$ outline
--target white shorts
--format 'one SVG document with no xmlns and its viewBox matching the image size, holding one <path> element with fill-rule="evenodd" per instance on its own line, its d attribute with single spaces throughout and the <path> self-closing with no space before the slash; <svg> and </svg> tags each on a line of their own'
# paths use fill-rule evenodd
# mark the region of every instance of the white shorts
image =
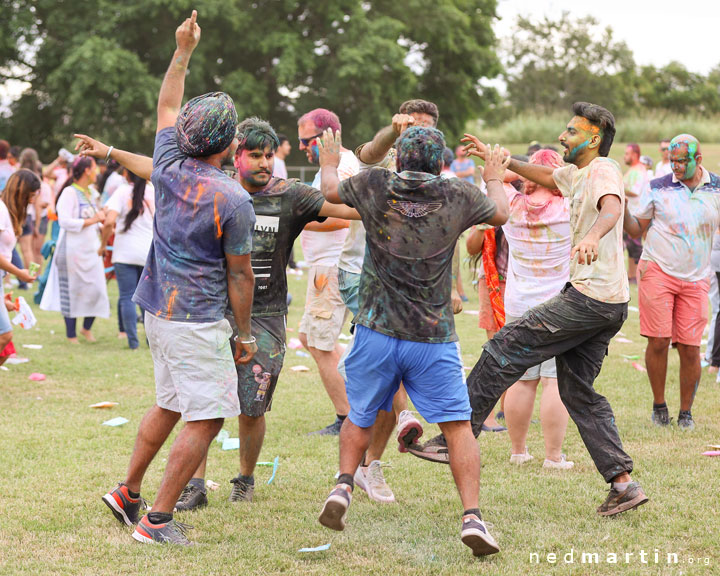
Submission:
<svg viewBox="0 0 720 576">
<path fill-rule="evenodd" d="M 145 312 L 145 329 L 153 359 L 156 385 L 156 403 L 161 408 L 180 413 L 184 421 L 192 421 L 234 417 L 240 415 L 240 406 L 237 391 L 237 374 L 230 346 L 231 328 L 227 319 L 208 323 L 189 323 L 164 320 Z"/>
<path fill-rule="evenodd" d="M 308 345 L 319 350 L 328 351 L 334 350 L 337 340 L 340 335 L 345 321 L 347 310 L 340 293 L 338 282 L 338 266 L 312 266 L 308 272 L 308 284 L 304 314 L 300 323 L 299 332 L 305 334 L 307 338 Z"/>
<path fill-rule="evenodd" d="M 528 369 L 525 373 L 519 380 L 522 381 L 528 381 L 537 380 L 541 378 L 548 378 L 557 379 L 557 371 L 555 358 L 551 358 L 538 365 L 534 366 Z M 515 317 L 506 315 L 506 324 L 509 324 L 520 319 L 520 317 Z"/>
</svg>

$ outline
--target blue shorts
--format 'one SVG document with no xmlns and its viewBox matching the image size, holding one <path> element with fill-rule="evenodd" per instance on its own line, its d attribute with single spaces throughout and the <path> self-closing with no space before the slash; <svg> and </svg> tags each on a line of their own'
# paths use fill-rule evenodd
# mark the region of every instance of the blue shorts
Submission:
<svg viewBox="0 0 720 576">
<path fill-rule="evenodd" d="M 431 423 L 471 420 L 471 409 L 458 342 L 438 343 L 425 343 L 398 339 L 379 333 L 361 325 L 356 325 L 354 343 L 340 370 L 345 373 L 347 395 L 350 406 L 349 420 L 363 429 L 372 426 L 379 410 L 391 411 L 394 394 L 402 382 L 415 407 L 424 419 Z"/>
</svg>

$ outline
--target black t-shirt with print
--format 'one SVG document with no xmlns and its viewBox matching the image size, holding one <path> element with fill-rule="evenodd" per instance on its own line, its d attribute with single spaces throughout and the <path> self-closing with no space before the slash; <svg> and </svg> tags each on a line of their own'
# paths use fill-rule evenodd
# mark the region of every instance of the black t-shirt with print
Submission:
<svg viewBox="0 0 720 576">
<path fill-rule="evenodd" d="M 287 314 L 287 282 L 286 269 L 293 243 L 307 223 L 314 221 L 325 221 L 318 215 L 325 200 L 321 192 L 294 179 L 286 180 L 273 178 L 263 190 L 251 195 L 256 218 L 252 241 L 251 263 L 255 277 L 255 284 L 252 317 L 278 316 Z"/>
<path fill-rule="evenodd" d="M 359 312 L 354 322 L 398 339 L 432 343 L 456 341 L 451 301 L 451 267 L 454 248 L 461 233 L 473 225 L 485 222 L 496 213 L 496 205 L 476 186 L 458 178 L 445 179 L 435 175 L 407 171 L 397 174 L 383 168 L 373 168 L 340 182 L 339 195 L 343 202 L 358 209 L 365 227 L 367 243 L 359 291 Z"/>
</svg>

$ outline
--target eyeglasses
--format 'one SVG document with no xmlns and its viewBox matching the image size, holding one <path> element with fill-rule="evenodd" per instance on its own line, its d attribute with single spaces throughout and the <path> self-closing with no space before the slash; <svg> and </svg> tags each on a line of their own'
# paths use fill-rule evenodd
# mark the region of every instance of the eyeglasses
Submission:
<svg viewBox="0 0 720 576">
<path fill-rule="evenodd" d="M 321 136 L 322 136 L 323 132 L 321 132 L 309 138 L 299 138 L 299 142 L 304 146 L 307 147 L 311 141 Z"/>
<path fill-rule="evenodd" d="M 661 146 L 660 151 L 665 152 L 663 151 L 667 151 L 670 149 L 667 147 L 662 147 Z"/>
</svg>

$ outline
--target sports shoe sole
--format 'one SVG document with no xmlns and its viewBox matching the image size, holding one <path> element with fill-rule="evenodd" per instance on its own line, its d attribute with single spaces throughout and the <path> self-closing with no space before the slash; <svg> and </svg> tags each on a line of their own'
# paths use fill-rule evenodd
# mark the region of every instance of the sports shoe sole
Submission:
<svg viewBox="0 0 720 576">
<path fill-rule="evenodd" d="M 611 516 L 636 508 L 648 502 L 649 498 L 645 494 L 637 495 L 634 499 L 621 503 L 617 507 L 607 511 L 599 512 L 598 510 L 598 514 L 602 516 Z"/>
<path fill-rule="evenodd" d="M 415 444 L 408 447 L 407 452 L 421 459 L 435 463 L 448 464 L 448 466 L 450 461 L 449 456 L 449 452 L 424 452 L 422 446 Z"/>
<path fill-rule="evenodd" d="M 128 526 L 134 526 L 124 511 L 117 503 L 113 496 L 109 493 L 102 497 L 103 502 L 108 506 L 117 520 L 124 524 Z"/>
<path fill-rule="evenodd" d="M 496 543 L 487 539 L 487 535 L 478 530 L 465 530 L 461 537 L 462 542 L 472 550 L 474 556 L 484 556 L 498 553 L 500 550 Z"/>
<path fill-rule="evenodd" d="M 337 497 L 330 496 L 326 501 L 319 517 L 319 522 L 324 526 L 333 530 L 339 531 L 343 531 L 345 527 L 345 523 L 348 507 L 347 503 L 341 496 Z"/>
<path fill-rule="evenodd" d="M 409 451 L 408 449 L 411 445 L 416 444 L 417 439 L 421 437 L 423 433 L 423 428 L 419 421 L 415 420 L 409 422 L 397 431 L 397 439 L 399 444 L 398 449 L 401 453 L 405 453 Z"/>
<path fill-rule="evenodd" d="M 160 543 L 151 538 L 149 538 L 141 534 L 136 530 L 135 530 L 132 535 L 133 539 L 134 539 L 139 542 L 146 544 L 160 544 Z"/>
</svg>

